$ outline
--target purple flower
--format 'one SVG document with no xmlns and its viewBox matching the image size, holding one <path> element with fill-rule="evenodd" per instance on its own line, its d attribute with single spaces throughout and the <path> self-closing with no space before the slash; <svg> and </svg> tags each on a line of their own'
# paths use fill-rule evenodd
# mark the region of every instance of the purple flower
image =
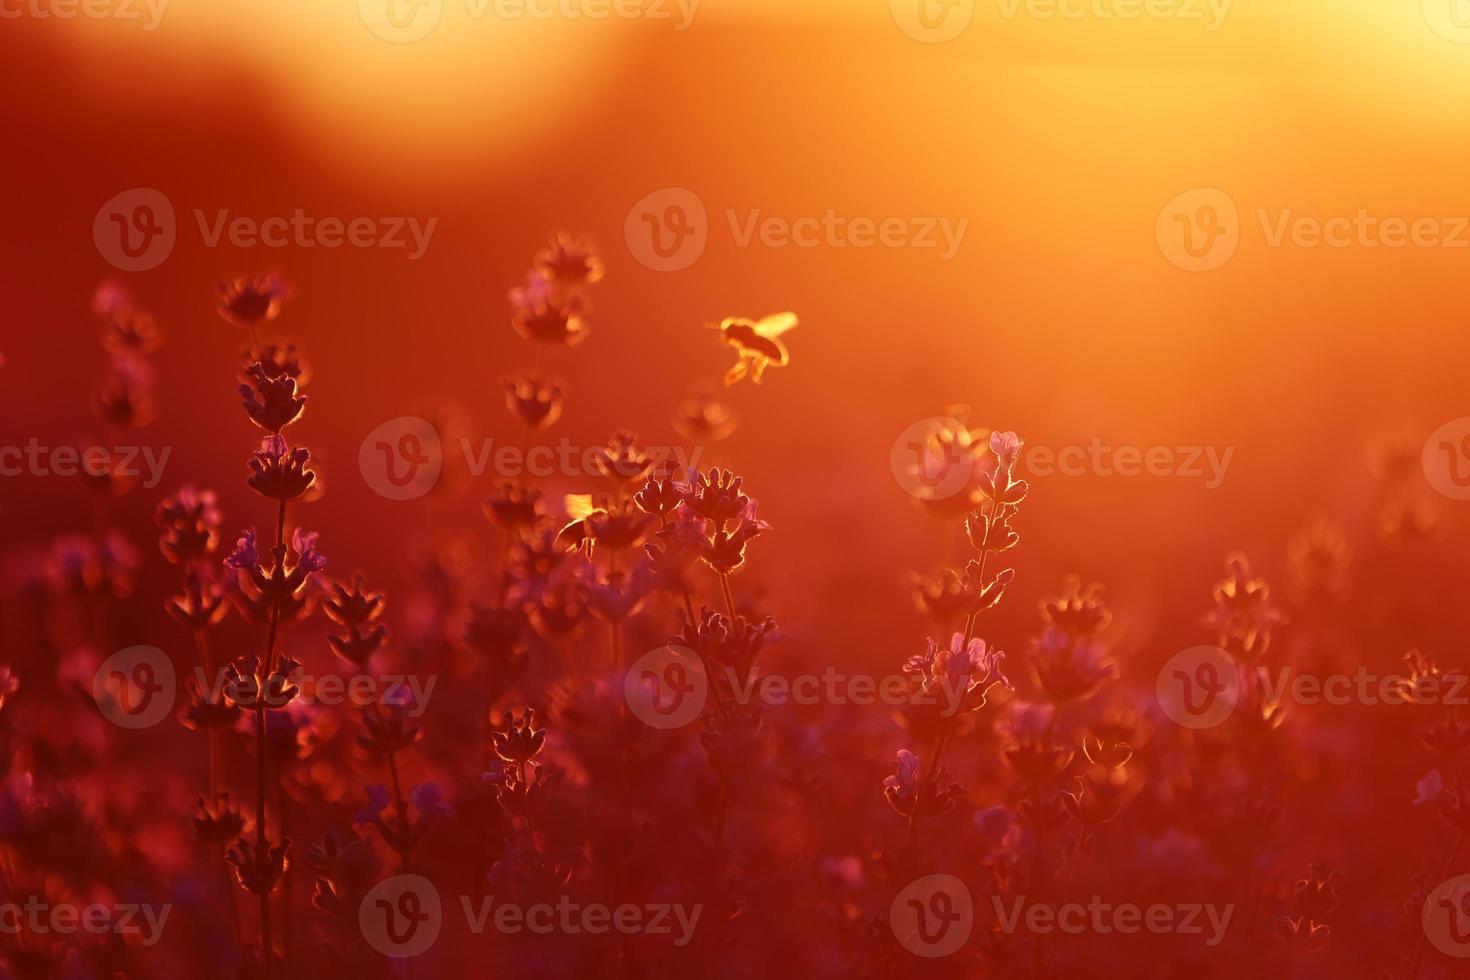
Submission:
<svg viewBox="0 0 1470 980">
<path fill-rule="evenodd" d="M 386 787 L 380 784 L 371 784 L 365 787 L 366 805 L 357 812 L 354 818 L 355 823 L 373 824 L 380 818 L 380 814 L 391 805 L 391 797 Z"/>
<path fill-rule="evenodd" d="M 1000 432 L 995 430 L 990 437 L 990 446 L 992 451 L 999 459 L 1002 467 L 1009 470 L 1018 454 L 1023 442 L 1013 431 Z"/>
<path fill-rule="evenodd" d="M 916 754 L 906 749 L 902 749 L 897 752 L 895 774 L 888 776 L 884 781 L 885 790 L 893 790 L 903 797 L 910 797 L 917 789 L 920 773 L 920 759 Z"/>
<path fill-rule="evenodd" d="M 1012 738 L 1019 742 L 1032 742 L 1041 740 L 1050 729 L 1055 710 L 1052 705 L 1013 700 L 1011 704 L 1010 718 L 1003 725 Z"/>
<path fill-rule="evenodd" d="M 253 527 L 244 530 L 236 543 L 234 551 L 224 559 L 224 563 L 228 566 L 240 569 L 249 569 L 254 567 L 260 562 L 256 543 L 256 531 Z"/>
<path fill-rule="evenodd" d="M 1439 771 L 1431 769 L 1416 785 L 1417 796 L 1413 803 L 1414 806 L 1432 805 L 1438 802 L 1445 790 L 1445 782 Z"/>
<path fill-rule="evenodd" d="M 957 632 L 953 635 L 949 647 L 943 648 L 932 638 L 928 638 L 926 653 L 908 659 L 903 668 L 906 673 L 919 673 L 923 679 L 923 687 L 926 694 L 943 693 L 947 698 L 949 710 L 976 710 L 985 704 L 988 690 L 997 684 L 1015 690 L 1000 668 L 1006 654 L 997 649 L 990 648 L 979 638 L 972 638 L 967 645 L 962 634 Z"/>
<path fill-rule="evenodd" d="M 292 541 L 292 548 L 298 556 L 298 567 L 302 568 L 309 572 L 319 572 L 327 566 L 326 558 L 316 549 L 316 543 L 319 536 L 318 532 L 305 532 L 298 526 L 293 530 Z"/>
<path fill-rule="evenodd" d="M 447 815 L 451 809 L 445 801 L 442 789 L 437 782 L 428 782 L 411 787 L 408 793 L 408 799 L 422 819 L 427 820 L 437 816 Z"/>
</svg>

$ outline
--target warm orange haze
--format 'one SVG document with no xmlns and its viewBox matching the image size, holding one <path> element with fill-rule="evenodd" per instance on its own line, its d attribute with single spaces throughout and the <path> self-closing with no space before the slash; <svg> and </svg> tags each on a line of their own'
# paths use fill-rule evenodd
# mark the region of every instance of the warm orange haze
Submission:
<svg viewBox="0 0 1470 980">
<path fill-rule="evenodd" d="M 1470 253 L 1469 8 L 1459 0 L 403 0 L 0 0 L 0 74 L 6 79 L 0 461 L 0 978 L 619 977 L 1450 979 L 1470 964 L 1470 690 L 1463 607 L 1470 465 L 1463 289 Z"/>
</svg>

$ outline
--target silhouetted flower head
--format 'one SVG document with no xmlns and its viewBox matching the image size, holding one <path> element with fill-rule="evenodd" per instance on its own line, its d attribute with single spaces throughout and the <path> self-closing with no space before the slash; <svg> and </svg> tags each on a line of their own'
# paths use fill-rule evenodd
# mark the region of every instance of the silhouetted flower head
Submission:
<svg viewBox="0 0 1470 980">
<path fill-rule="evenodd" d="M 916 809 L 920 816 L 929 817 L 941 815 L 951 810 L 963 795 L 963 788 L 960 784 L 949 782 L 945 769 L 941 767 L 926 780 L 923 777 L 922 764 L 919 756 L 907 749 L 898 751 L 895 766 L 895 772 L 884 780 L 884 796 L 894 810 L 905 817 L 912 816 Z"/>
<path fill-rule="evenodd" d="M 237 724 L 241 714 L 239 705 L 230 699 L 222 686 L 218 692 L 212 693 L 200 686 L 197 681 L 191 678 L 188 687 L 190 697 L 178 715 L 182 725 L 192 730 L 226 730 Z M 229 675 L 227 666 L 225 678 L 227 682 Z"/>
<path fill-rule="evenodd" d="M 129 452 L 116 450 L 98 445 L 76 447 L 82 464 L 77 475 L 93 494 L 109 496 L 122 496 L 137 484 L 137 469 L 129 464 Z"/>
<path fill-rule="evenodd" d="M 206 559 L 213 554 L 218 544 L 221 517 L 215 493 L 209 490 L 198 491 L 192 486 L 185 485 L 173 496 L 162 501 L 156 510 L 155 521 L 161 530 L 160 545 L 162 552 L 173 563 L 185 563 Z"/>
<path fill-rule="evenodd" d="M 718 526 L 742 518 L 751 500 L 741 490 L 743 479 L 728 470 L 713 468 L 706 474 L 695 472 L 689 489 L 685 496 L 685 505 L 691 513 L 702 519 L 714 522 Z"/>
<path fill-rule="evenodd" d="M 996 457 L 1001 468 L 1008 472 L 1012 469 L 1021 449 L 1023 442 L 1015 432 L 1008 431 L 1004 432 L 995 431 L 990 434 L 989 443 L 991 451 Z"/>
<path fill-rule="evenodd" d="M 385 607 L 382 593 L 366 591 L 362 574 L 354 574 L 350 588 L 339 581 L 330 583 L 322 600 L 322 608 L 329 618 L 344 628 L 346 632 L 328 634 L 328 642 L 336 654 L 359 668 L 365 666 L 369 659 L 381 646 L 386 636 L 386 627 L 377 621 Z"/>
<path fill-rule="evenodd" d="M 239 380 L 243 383 L 254 384 L 257 376 L 253 370 L 257 365 L 266 378 L 273 380 L 285 377 L 293 378 L 298 392 L 304 389 L 311 376 L 310 367 L 294 341 L 277 340 L 261 344 L 258 348 L 246 347 L 241 354 L 242 361 L 239 371 Z"/>
<path fill-rule="evenodd" d="M 536 591 L 536 601 L 528 606 L 529 618 L 535 632 L 547 640 L 560 641 L 572 635 L 586 622 L 590 613 L 586 585 L 586 576 L 580 573 L 580 564 L 564 566 L 543 582 Z"/>
<path fill-rule="evenodd" d="M 145 358 L 131 351 L 124 351 L 113 355 L 103 382 L 96 392 L 93 405 L 98 417 L 110 424 L 125 428 L 145 427 L 157 417 L 157 404 L 155 396 L 155 372 Z"/>
<path fill-rule="evenodd" d="M 1267 583 L 1253 575 L 1246 557 L 1236 554 L 1227 559 L 1227 577 L 1214 588 L 1215 607 L 1206 618 L 1205 623 L 1217 631 L 1221 645 L 1228 651 L 1250 662 L 1263 654 L 1269 642 L 1271 628 L 1285 621 L 1284 617 L 1271 603 Z"/>
<path fill-rule="evenodd" d="M 529 762 L 541 752 L 545 745 L 546 729 L 536 727 L 536 710 L 527 706 L 518 718 L 514 711 L 508 714 L 499 728 L 491 732 L 492 744 L 497 756 L 506 763 L 519 764 Z"/>
<path fill-rule="evenodd" d="M 222 281 L 217 291 L 217 311 L 222 318 L 235 325 L 250 328 L 275 319 L 284 300 L 290 296 L 290 289 L 278 275 L 273 273 L 254 277 L 239 276 Z"/>
<path fill-rule="evenodd" d="M 612 504 L 605 508 L 595 509 L 585 517 L 587 535 L 599 548 L 611 551 L 621 551 L 639 546 L 648 535 L 654 531 L 658 523 L 656 518 L 635 506 L 632 502 L 626 501 L 620 504 Z"/>
<path fill-rule="evenodd" d="M 681 507 L 664 526 L 655 532 L 656 542 L 645 544 L 645 552 L 649 559 L 651 571 L 659 587 L 677 593 L 690 588 L 689 575 L 692 566 L 701 559 L 707 542 L 704 533 L 701 520 Z"/>
<path fill-rule="evenodd" d="M 206 629 L 224 619 L 230 608 L 225 603 L 225 590 L 215 579 L 215 575 L 209 567 L 192 566 L 184 570 L 184 579 L 177 594 L 164 600 L 163 607 L 173 619 L 193 629 Z"/>
<path fill-rule="evenodd" d="M 528 373 L 508 379 L 504 384 L 507 409 L 522 425 L 531 430 L 547 429 L 558 420 L 562 412 L 565 400 L 562 388 L 556 383 L 543 381 Z"/>
<path fill-rule="evenodd" d="M 539 272 L 529 272 L 524 284 L 511 290 L 509 296 L 512 307 L 512 325 L 524 338 L 539 343 L 574 346 L 584 341 L 590 329 L 584 317 L 590 308 L 584 295 L 579 292 L 567 292 L 556 289 Z"/>
<path fill-rule="evenodd" d="M 749 542 L 766 530 L 770 530 L 770 524 L 756 517 L 757 502 L 750 499 L 734 531 L 727 530 L 723 524 L 715 524 L 717 530 L 705 545 L 703 558 L 715 571 L 723 575 L 730 575 L 744 565 L 746 558 L 745 550 Z"/>
<path fill-rule="evenodd" d="M 303 496 L 316 483 L 316 473 L 307 468 L 311 458 L 309 450 L 299 446 L 292 450 L 281 436 L 274 434 L 265 438 L 247 463 L 248 469 L 247 484 L 263 496 L 276 500 L 292 500 Z"/>
<path fill-rule="evenodd" d="M 1111 614 L 1102 597 L 1102 585 L 1093 584 L 1083 589 L 1079 578 L 1072 576 L 1066 579 L 1062 595 L 1044 600 L 1041 605 L 1043 615 L 1047 622 L 1074 636 L 1089 637 L 1101 632 L 1111 620 Z"/>
<path fill-rule="evenodd" d="M 380 755 L 389 755 L 407 748 L 422 738 L 422 728 L 410 722 L 408 706 L 396 704 L 382 704 L 363 715 L 364 733 L 358 736 L 358 744 L 369 753 Z"/>
<path fill-rule="evenodd" d="M 653 588 L 653 579 L 646 562 L 639 562 L 627 571 L 618 570 L 608 574 L 605 581 L 594 578 L 584 584 L 588 607 L 600 618 L 613 622 L 621 622 L 626 620 L 641 608 L 646 597 Z"/>
<path fill-rule="evenodd" d="M 375 828 L 385 843 L 398 854 L 406 855 L 412 852 L 450 810 L 437 783 L 426 783 L 411 787 L 407 793 L 408 812 L 400 811 L 389 791 L 382 785 L 367 786 L 367 804 L 356 815 L 356 822 Z"/>
<path fill-rule="evenodd" d="M 238 805 L 234 804 L 229 793 L 221 793 L 217 802 L 210 804 L 201 796 L 196 803 L 196 816 L 191 819 L 190 824 L 192 835 L 203 844 L 222 845 L 241 836 L 246 829 L 246 821 Z"/>
<path fill-rule="evenodd" d="M 1033 641 L 1030 660 L 1035 681 L 1054 704 L 1063 704 L 1086 699 L 1098 691 L 1104 682 L 1117 677 L 1117 666 L 1108 660 L 1106 646 L 1097 640 L 1077 636 L 1053 625 L 1048 625 L 1040 637 Z"/>
<path fill-rule="evenodd" d="M 715 612 L 706 607 L 701 609 L 698 623 L 689 622 L 684 612 L 680 611 L 681 631 L 668 639 L 671 645 L 681 646 L 693 651 L 705 662 L 717 666 L 734 668 L 736 675 L 743 675 L 753 667 L 767 642 L 774 642 L 780 638 L 780 631 L 775 620 L 771 616 L 757 622 L 739 614 L 733 622 L 723 613 Z"/>
<path fill-rule="evenodd" d="M 290 839 L 285 839 L 278 845 L 274 845 L 267 839 L 262 847 L 251 840 L 241 836 L 225 856 L 234 870 L 237 882 L 245 891 L 258 895 L 268 895 L 272 893 L 289 865 Z"/>
<path fill-rule="evenodd" d="M 641 481 L 647 477 L 657 460 L 637 445 L 636 436 L 629 432 L 621 431 L 614 435 L 607 445 L 593 450 L 590 454 L 590 466 L 593 472 L 607 479 L 615 486 Z"/>
<path fill-rule="evenodd" d="M 1317 598 L 1333 601 L 1341 600 L 1348 591 L 1348 567 L 1351 561 L 1351 552 L 1346 534 L 1338 524 L 1324 518 L 1315 522 L 1292 537 L 1287 548 L 1290 562 L 1290 592 L 1297 601 L 1304 602 Z"/>
<path fill-rule="evenodd" d="M 305 395 L 299 394 L 295 378 L 285 373 L 272 376 L 260 361 L 246 369 L 246 382 L 238 387 L 244 409 L 253 422 L 269 432 L 278 434 L 285 427 L 300 418 L 307 400 Z"/>
<path fill-rule="evenodd" d="M 1010 705 L 1010 714 L 1003 719 L 1000 729 L 1007 742 L 1005 757 L 1022 781 L 1035 785 L 1047 783 L 1058 778 L 1070 766 L 1074 753 L 1070 748 L 1052 743 L 1052 731 L 1056 717 L 1056 707 L 1014 700 Z M 1058 800 L 1058 806 L 1064 805 Z"/>
<path fill-rule="evenodd" d="M 380 863 L 369 841 L 348 830 L 344 832 L 334 825 L 328 828 L 321 843 L 310 845 L 306 860 L 307 865 L 322 876 L 333 886 L 331 892 L 335 896 L 358 896 L 370 889 L 378 878 Z M 314 899 L 318 908 L 326 909 Z M 322 893 L 318 882 L 318 894 Z M 351 906 L 355 915 L 356 906 Z"/>
<path fill-rule="evenodd" d="M 535 761 L 519 765 L 508 765 L 496 760 L 494 766 L 483 775 L 484 781 L 492 786 L 497 802 L 503 810 L 512 815 L 522 817 L 533 816 L 545 797 L 553 771 Z"/>
<path fill-rule="evenodd" d="M 104 313 L 104 329 L 102 337 L 103 347 L 115 354 L 129 353 L 137 355 L 146 355 L 157 351 L 162 345 L 163 337 L 152 314 L 127 306 L 118 306 Z"/>
<path fill-rule="evenodd" d="M 637 506 L 645 512 L 659 518 L 661 522 L 666 522 L 678 506 L 683 502 L 687 489 L 668 476 L 661 478 L 656 475 L 649 475 L 643 487 L 634 494 L 633 499 Z"/>
<path fill-rule="evenodd" d="M 535 529 L 545 517 L 542 490 L 506 482 L 496 486 L 482 504 L 483 510 L 491 525 L 513 537 L 519 537 Z"/>
<path fill-rule="evenodd" d="M 131 592 L 137 570 L 141 567 L 143 557 L 118 529 L 109 529 L 98 539 L 88 535 L 68 534 L 56 538 L 45 561 L 45 579 L 54 591 L 64 593 L 88 594 L 107 593 L 123 598 Z"/>
<path fill-rule="evenodd" d="M 988 647 L 981 638 L 973 638 L 966 644 L 963 634 L 955 632 L 948 647 L 942 647 L 932 638 L 928 639 L 925 653 L 910 658 L 903 666 L 904 673 L 915 673 L 922 679 L 922 691 L 927 695 L 953 699 L 952 706 L 960 711 L 974 711 L 986 705 L 989 690 L 997 685 L 1014 690 L 1001 668 L 1005 655 L 1002 651 Z M 952 705 L 948 700 L 940 700 L 945 708 Z"/>
<path fill-rule="evenodd" d="M 960 576 L 953 569 L 943 568 L 930 577 L 916 572 L 909 575 L 908 579 L 914 603 L 916 608 L 942 626 L 953 623 L 967 613 L 971 599 Z"/>
<path fill-rule="evenodd" d="M 573 557 L 567 546 L 559 540 L 557 530 L 549 528 L 541 528 L 512 544 L 507 565 L 508 576 L 507 601 L 516 604 L 535 602 L 551 586 L 552 576 Z"/>
<path fill-rule="evenodd" d="M 223 693 L 230 703 L 241 709 L 256 710 L 262 707 L 269 711 L 285 709 L 301 692 L 294 680 L 302 665 L 290 657 L 283 657 L 274 669 L 266 673 L 260 660 L 255 655 L 246 655 L 236 659 L 225 668 Z"/>
<path fill-rule="evenodd" d="M 593 245 L 586 237 L 575 238 L 563 232 L 557 234 L 548 246 L 536 254 L 534 262 L 536 270 L 545 280 L 563 287 L 590 285 L 601 279 L 604 273 L 604 266 Z"/>
<path fill-rule="evenodd" d="M 331 620 L 343 626 L 362 626 L 376 621 L 382 613 L 385 605 L 382 593 L 367 591 L 364 586 L 365 578 L 359 573 L 354 573 L 350 587 L 340 582 L 329 583 L 327 597 L 323 599 L 322 608 Z"/>
<path fill-rule="evenodd" d="M 225 565 L 242 570 L 249 570 L 259 564 L 259 555 L 257 547 L 257 533 L 255 528 L 249 528 L 242 531 L 231 553 L 224 560 Z"/>
</svg>

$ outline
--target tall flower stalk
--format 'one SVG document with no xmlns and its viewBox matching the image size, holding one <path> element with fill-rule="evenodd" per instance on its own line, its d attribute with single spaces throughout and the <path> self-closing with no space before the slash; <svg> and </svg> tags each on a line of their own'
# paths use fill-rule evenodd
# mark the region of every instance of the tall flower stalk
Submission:
<svg viewBox="0 0 1470 980">
<path fill-rule="evenodd" d="M 958 710 L 973 711 L 985 706 L 989 690 L 997 685 L 1012 686 L 1000 667 L 1005 655 L 974 636 L 979 614 L 997 604 L 1014 576 L 1013 568 L 987 575 L 988 557 L 1014 549 L 1020 539 L 1010 523 L 1030 489 L 1026 481 L 1015 479 L 1014 467 L 1022 442 L 1013 432 L 993 432 L 990 438 L 991 466 L 976 466 L 980 505 L 966 516 L 965 529 L 974 554 L 962 570 L 946 568 L 943 576 L 955 584 L 954 609 L 964 616 L 964 631 L 955 633 L 946 646 L 930 638 L 927 653 L 910 659 L 903 669 L 918 676 L 925 703 L 938 706 L 924 720 L 933 740 L 924 762 L 910 750 L 900 751 L 895 773 L 885 781 L 885 798 L 907 822 L 906 852 L 917 862 L 922 818 L 941 815 L 953 807 L 961 792 L 959 785 L 947 783 L 941 763 Z"/>
<path fill-rule="evenodd" d="M 276 972 L 271 899 L 290 866 L 290 842 L 282 829 L 276 842 L 268 834 L 267 801 L 278 776 L 270 771 L 267 712 L 284 709 L 299 692 L 292 679 L 300 665 L 277 650 L 284 619 L 306 610 L 309 579 L 325 567 L 325 559 L 316 548 L 317 535 L 296 528 L 287 539 L 288 504 L 305 496 L 316 482 L 306 447 L 292 447 L 283 432 L 302 417 L 307 397 L 298 391 L 299 363 L 274 344 L 268 357 L 259 341 L 258 327 L 276 316 L 287 290 L 274 276 L 251 280 L 235 279 L 220 287 L 220 314 L 224 319 L 251 329 L 253 358 L 243 370 L 239 392 L 245 414 L 266 434 L 248 462 L 247 486 L 274 504 L 274 544 L 264 556 L 258 550 L 255 528 L 245 529 L 225 564 L 237 572 L 242 608 L 257 622 L 263 619 L 266 631 L 263 655 L 238 658 L 226 670 L 226 696 L 237 706 L 254 714 L 256 765 L 255 839 L 239 838 L 228 855 L 241 887 L 259 898 L 262 973 L 268 977 Z"/>
</svg>

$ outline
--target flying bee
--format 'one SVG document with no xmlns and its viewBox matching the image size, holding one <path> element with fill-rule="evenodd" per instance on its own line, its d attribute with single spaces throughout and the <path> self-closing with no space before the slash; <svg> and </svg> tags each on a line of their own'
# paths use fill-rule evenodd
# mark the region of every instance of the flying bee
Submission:
<svg viewBox="0 0 1470 980">
<path fill-rule="evenodd" d="M 729 387 L 748 375 L 754 383 L 760 383 L 763 372 L 769 366 L 784 366 L 789 363 L 789 352 L 780 339 L 781 335 L 797 326 L 797 316 L 790 312 L 782 312 L 756 320 L 738 317 L 725 318 L 718 326 L 723 343 L 735 349 L 739 359 L 725 376 L 725 384 Z"/>
</svg>

